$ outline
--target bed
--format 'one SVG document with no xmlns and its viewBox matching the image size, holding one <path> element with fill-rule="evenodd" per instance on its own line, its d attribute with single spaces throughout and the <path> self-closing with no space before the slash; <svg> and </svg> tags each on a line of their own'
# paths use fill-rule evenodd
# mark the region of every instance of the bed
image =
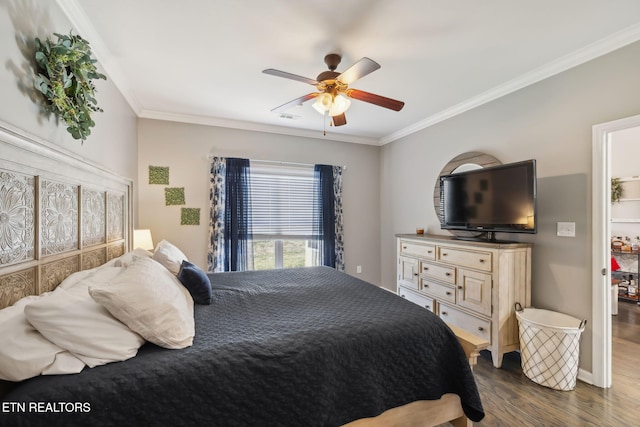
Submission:
<svg viewBox="0 0 640 427">
<path fill-rule="evenodd" d="M 375 286 L 326 267 L 258 272 L 224 273 L 209 275 L 213 296 L 211 304 L 193 306 L 195 333 L 192 344 L 176 351 L 146 342 L 131 359 L 83 369 L 79 374 L 41 375 L 16 383 L 3 382 L 1 391 L 0 426 L 73 425 L 315 425 L 323 426 L 434 425 L 450 420 L 455 425 L 468 425 L 484 416 L 470 365 L 486 343 L 447 327 L 436 315 Z M 50 292 L 66 279 L 82 271 L 101 271 L 102 265 L 112 266 L 130 253 L 132 229 L 131 182 L 25 135 L 0 133 L 0 142 L 10 155 L 0 160 L 0 192 L 33 200 L 19 218 L 34 229 L 25 231 L 0 253 L 0 308 L 19 303 L 22 297 Z M 78 224 L 70 243 L 54 236 L 46 227 L 44 205 L 62 198 L 76 201 Z"/>
<path fill-rule="evenodd" d="M 457 394 L 466 415 L 475 420 L 482 419 L 482 408 L 468 361 L 453 332 L 430 312 L 372 285 L 326 267 L 210 275 L 214 296 L 211 305 L 195 305 L 196 334 L 193 345 L 181 350 L 170 350 L 146 343 L 131 360 L 84 369 L 80 374 L 59 376 L 42 375 L 23 382 L 5 395 L 5 402 L 22 403 L 28 409 L 1 415 L 0 425 L 15 426 L 27 425 L 106 426 L 127 423 L 137 425 L 204 425 L 215 419 L 220 425 L 239 426 L 246 425 L 339 426 L 358 419 L 376 416 L 389 409 L 416 401 L 438 399 L 448 393 Z M 90 406 L 89 412 L 64 409 L 57 413 L 45 410 L 29 413 L 31 402 L 71 402 Z"/>
</svg>

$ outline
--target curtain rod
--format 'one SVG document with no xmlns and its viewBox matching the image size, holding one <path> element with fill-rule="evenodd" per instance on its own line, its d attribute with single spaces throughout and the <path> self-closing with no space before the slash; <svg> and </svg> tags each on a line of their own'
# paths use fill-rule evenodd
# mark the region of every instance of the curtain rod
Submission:
<svg viewBox="0 0 640 427">
<path fill-rule="evenodd" d="M 311 167 L 316 166 L 313 164 L 302 163 L 292 162 L 277 161 L 269 160 L 262 160 L 250 159 L 250 161 L 261 163 L 276 164 L 286 166 L 300 166 Z M 343 171 L 344 171 L 348 168 L 345 166 L 341 166 Z"/>
<path fill-rule="evenodd" d="M 268 160 L 250 159 L 250 161 L 261 163 L 276 164 L 280 165 L 295 166 L 314 167 L 314 164 L 291 162 L 280 161 Z M 210 160 L 214 157 L 218 157 L 220 156 L 210 155 L 208 156 Z M 343 171 L 347 171 L 347 166 L 341 166 Z"/>
<path fill-rule="evenodd" d="M 280 165 L 293 166 L 297 166 L 312 167 L 315 165 L 311 164 L 304 163 L 290 162 L 278 161 L 270 160 L 266 160 L 250 159 L 250 161 L 260 163 L 276 164 Z"/>
</svg>

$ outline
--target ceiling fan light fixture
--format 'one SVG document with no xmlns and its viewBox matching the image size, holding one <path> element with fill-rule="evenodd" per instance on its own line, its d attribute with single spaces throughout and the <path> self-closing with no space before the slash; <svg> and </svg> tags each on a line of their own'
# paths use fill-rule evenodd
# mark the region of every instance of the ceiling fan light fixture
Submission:
<svg viewBox="0 0 640 427">
<path fill-rule="evenodd" d="M 334 97 L 329 93 L 325 93 L 318 96 L 316 100 L 313 105 L 313 108 L 321 114 L 325 115 L 325 112 L 329 112 L 329 116 L 334 116 L 342 114 L 350 107 L 351 101 L 347 98 L 341 95 L 338 95 Z"/>
<path fill-rule="evenodd" d="M 327 111 L 329 111 L 333 103 L 332 96 L 328 93 L 323 93 L 317 97 L 312 107 L 321 114 L 323 114 Z"/>
<path fill-rule="evenodd" d="M 337 95 L 334 99 L 331 107 L 328 113 L 333 117 L 342 114 L 350 107 L 351 101 L 343 95 Z"/>
</svg>

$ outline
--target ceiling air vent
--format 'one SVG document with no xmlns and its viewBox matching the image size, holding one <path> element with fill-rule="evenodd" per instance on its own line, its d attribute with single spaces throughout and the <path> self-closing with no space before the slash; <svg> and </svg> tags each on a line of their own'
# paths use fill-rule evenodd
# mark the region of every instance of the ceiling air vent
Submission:
<svg viewBox="0 0 640 427">
<path fill-rule="evenodd" d="M 279 118 L 283 119 L 296 120 L 300 118 L 301 116 L 290 114 L 284 113 L 280 113 L 279 116 Z"/>
</svg>

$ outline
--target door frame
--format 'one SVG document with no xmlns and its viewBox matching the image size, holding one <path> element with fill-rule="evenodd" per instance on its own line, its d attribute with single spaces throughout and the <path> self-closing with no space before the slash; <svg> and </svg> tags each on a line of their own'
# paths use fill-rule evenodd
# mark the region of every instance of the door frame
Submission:
<svg viewBox="0 0 640 427">
<path fill-rule="evenodd" d="M 592 379 L 594 385 L 605 388 L 611 387 L 612 377 L 612 355 L 611 308 L 612 298 L 610 288 L 611 279 L 610 262 L 611 257 L 610 244 L 610 220 L 611 216 L 610 201 L 611 160 L 611 136 L 613 132 L 640 126 L 640 115 L 630 117 L 596 125 L 592 129 L 592 317 L 593 321 L 592 330 Z"/>
</svg>

